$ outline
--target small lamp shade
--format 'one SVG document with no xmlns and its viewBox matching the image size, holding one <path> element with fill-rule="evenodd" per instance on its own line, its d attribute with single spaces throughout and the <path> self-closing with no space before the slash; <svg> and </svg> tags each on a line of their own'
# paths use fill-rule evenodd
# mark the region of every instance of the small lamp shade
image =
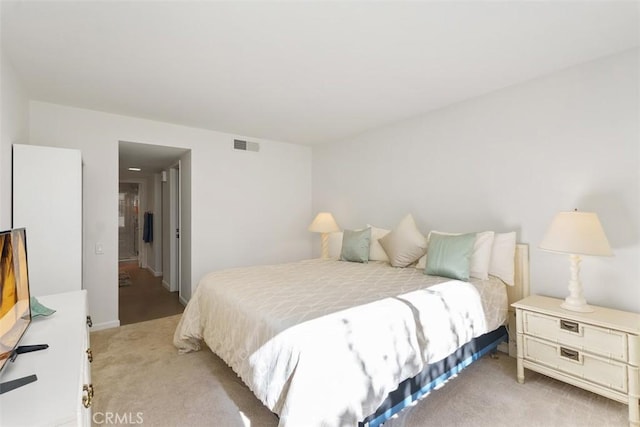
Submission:
<svg viewBox="0 0 640 427">
<path fill-rule="evenodd" d="M 580 255 L 605 256 L 613 256 L 612 250 L 596 213 L 588 212 L 580 212 L 576 211 L 570 212 L 560 212 L 554 218 L 539 246 L 542 250 L 570 254 L 570 270 L 571 274 L 568 287 L 569 293 L 561 307 L 571 311 L 584 312 L 594 312 L 593 308 L 588 306 L 583 294 L 582 284 L 580 278 Z"/>
<path fill-rule="evenodd" d="M 613 255 L 612 251 L 606 236 L 596 213 L 590 212 L 582 212 L 575 211 L 571 212 L 561 212 L 556 215 L 552 222 L 539 246 L 542 250 L 580 255 L 609 256 Z"/>
<path fill-rule="evenodd" d="M 339 231 L 341 231 L 331 213 L 325 212 L 319 212 L 308 228 L 309 231 L 314 232 L 321 233 L 321 255 L 323 259 L 329 259 L 329 251 L 328 247 L 329 233 Z"/>
<path fill-rule="evenodd" d="M 340 229 L 331 213 L 325 212 L 319 212 L 309 227 L 308 230 L 312 232 L 325 233 L 329 233 L 333 232 L 340 231 Z"/>
</svg>

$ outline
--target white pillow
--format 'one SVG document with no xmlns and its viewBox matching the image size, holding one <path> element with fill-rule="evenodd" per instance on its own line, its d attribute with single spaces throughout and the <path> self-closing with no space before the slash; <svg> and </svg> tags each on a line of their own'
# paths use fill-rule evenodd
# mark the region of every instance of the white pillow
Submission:
<svg viewBox="0 0 640 427">
<path fill-rule="evenodd" d="M 477 232 L 470 261 L 470 277 L 478 278 L 484 280 L 488 279 L 490 262 L 492 253 L 492 248 L 495 234 L 493 231 Z M 426 260 L 428 254 L 421 258 L 415 268 L 426 268 Z M 432 234 L 449 235 L 459 235 L 463 233 L 451 233 L 435 231 L 431 231 L 427 240 L 427 242 Z M 423 263 L 422 267 L 419 265 Z"/>
<path fill-rule="evenodd" d="M 507 233 L 495 233 L 492 248 L 489 269 L 489 274 L 498 277 L 506 284 L 513 287 L 515 283 L 515 259 L 516 237 L 516 232 L 509 232 Z"/>
<path fill-rule="evenodd" d="M 329 258 L 339 258 L 341 254 L 342 249 L 343 233 L 342 231 L 338 232 L 333 232 L 329 234 Z"/>
<path fill-rule="evenodd" d="M 470 276 L 485 280 L 489 278 L 489 269 L 495 233 L 492 231 L 487 231 L 483 232 L 477 232 L 471 260 Z"/>
<path fill-rule="evenodd" d="M 418 229 L 411 214 L 409 214 L 400 221 L 396 228 L 379 240 L 381 245 L 388 257 L 391 265 L 395 267 L 405 267 L 413 263 L 421 257 L 426 251 L 427 243 L 426 239 Z"/>
<path fill-rule="evenodd" d="M 378 240 L 382 238 L 388 234 L 390 230 L 378 228 L 367 223 L 367 227 L 371 228 L 371 239 L 369 259 L 371 261 L 390 261 L 386 253 L 381 245 Z"/>
</svg>

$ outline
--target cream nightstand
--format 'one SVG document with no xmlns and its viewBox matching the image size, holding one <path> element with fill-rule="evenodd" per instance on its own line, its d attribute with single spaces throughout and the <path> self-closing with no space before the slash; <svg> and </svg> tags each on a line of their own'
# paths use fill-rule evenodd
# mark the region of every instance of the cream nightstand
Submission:
<svg viewBox="0 0 640 427">
<path fill-rule="evenodd" d="M 562 300 L 534 295 L 512 304 L 516 311 L 517 347 L 517 378 L 520 383 L 524 383 L 524 367 L 629 405 L 629 419 L 631 425 L 640 426 L 640 314 L 631 313 L 594 306 L 595 313 L 580 313 L 566 310 L 559 307 Z"/>
</svg>

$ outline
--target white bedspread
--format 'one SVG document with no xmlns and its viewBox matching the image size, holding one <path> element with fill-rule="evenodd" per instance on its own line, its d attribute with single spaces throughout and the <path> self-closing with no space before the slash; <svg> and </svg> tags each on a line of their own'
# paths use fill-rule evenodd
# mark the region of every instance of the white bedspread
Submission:
<svg viewBox="0 0 640 427">
<path fill-rule="evenodd" d="M 468 283 L 424 275 L 422 271 L 411 268 L 394 268 L 385 263 L 362 264 L 319 259 L 287 264 L 225 270 L 208 274 L 202 279 L 186 309 L 175 333 L 174 344 L 182 351 L 199 351 L 202 340 L 232 368 L 265 405 L 280 416 L 280 426 L 353 426 L 376 410 L 389 393 L 402 381 L 419 373 L 426 365 L 440 360 L 468 341 L 500 326 L 506 320 L 507 298 L 504 284 L 497 279 Z"/>
</svg>

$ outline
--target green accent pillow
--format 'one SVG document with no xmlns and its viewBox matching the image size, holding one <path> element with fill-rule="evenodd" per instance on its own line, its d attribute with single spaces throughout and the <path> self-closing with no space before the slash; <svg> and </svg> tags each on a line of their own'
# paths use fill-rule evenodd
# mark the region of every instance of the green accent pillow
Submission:
<svg viewBox="0 0 640 427">
<path fill-rule="evenodd" d="M 470 261 L 476 237 L 476 233 L 471 233 L 460 235 L 448 235 L 432 234 L 429 241 L 427 253 L 427 261 L 425 270 L 425 274 L 439 276 L 468 281 L 470 273 Z"/>
<path fill-rule="evenodd" d="M 369 259 L 370 244 L 371 236 L 371 229 L 368 228 L 363 230 L 344 230 L 343 235 L 343 239 L 340 260 L 354 262 L 367 263 Z"/>
</svg>

